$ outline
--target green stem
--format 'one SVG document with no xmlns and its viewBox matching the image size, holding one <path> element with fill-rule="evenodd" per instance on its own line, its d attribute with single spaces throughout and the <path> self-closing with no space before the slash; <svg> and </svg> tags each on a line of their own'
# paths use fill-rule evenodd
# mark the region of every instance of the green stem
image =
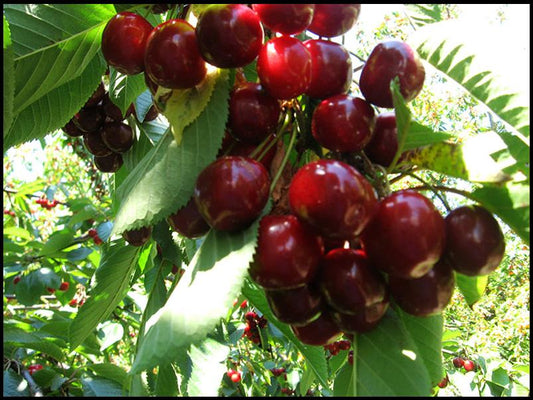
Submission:
<svg viewBox="0 0 533 400">
<path fill-rule="evenodd" d="M 298 122 L 293 127 L 291 134 L 290 140 L 283 159 L 280 166 L 276 172 L 276 174 L 271 184 L 270 190 L 271 194 L 275 187 L 280 177 L 284 170 L 290 156 L 291 151 L 293 148 L 296 140 L 297 134 L 300 131 Z"/>
<path fill-rule="evenodd" d="M 451 208 L 447 201 L 445 197 L 440 194 L 435 188 L 436 187 L 432 185 L 424 180 L 413 173 L 408 173 L 407 175 L 419 181 L 435 194 L 443 204 L 447 211 L 451 211 Z"/>
</svg>

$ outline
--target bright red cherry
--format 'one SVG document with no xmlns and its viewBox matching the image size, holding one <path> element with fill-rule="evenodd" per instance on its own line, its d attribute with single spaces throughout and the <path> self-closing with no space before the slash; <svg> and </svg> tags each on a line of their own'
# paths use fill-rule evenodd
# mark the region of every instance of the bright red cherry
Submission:
<svg viewBox="0 0 533 400">
<path fill-rule="evenodd" d="M 442 258 L 432 269 L 420 278 L 412 279 L 399 278 L 392 275 L 389 278 L 388 285 L 392 296 L 402 310 L 412 315 L 423 317 L 438 314 L 443 311 L 450 301 L 452 297 L 455 285 L 455 281 L 452 267 L 446 259 Z"/>
<path fill-rule="evenodd" d="M 322 99 L 335 95 L 347 93 L 350 87 L 352 80 L 352 63 L 350 55 L 346 49 L 340 44 L 331 41 L 316 39 L 309 39 L 303 43 L 311 55 L 312 72 L 311 81 L 306 93 L 310 97 Z"/>
<path fill-rule="evenodd" d="M 396 123 L 396 117 L 394 112 L 388 112 L 377 115 L 374 130 L 371 138 L 368 144 L 364 148 L 365 153 L 371 161 L 384 167 L 390 166 L 398 149 L 398 141 Z"/>
<path fill-rule="evenodd" d="M 446 241 L 445 254 L 449 259 L 454 269 L 461 274 L 472 276 L 487 275 L 496 269 L 502 261 L 505 250 L 505 239 L 498 223 L 491 213 L 481 206 L 477 205 L 470 205 L 456 208 L 445 217 L 446 229 Z"/>
<path fill-rule="evenodd" d="M 367 101 L 379 107 L 392 108 L 393 104 L 392 95 L 390 89 L 390 82 L 397 76 L 399 80 L 400 93 L 407 102 L 413 100 L 418 94 L 422 90 L 425 78 L 425 69 L 417 53 L 406 42 L 395 40 L 392 40 L 380 43 L 373 49 L 364 66 L 361 72 L 360 81 L 360 88 L 363 95 Z"/>
<path fill-rule="evenodd" d="M 194 191 L 194 196 L 199 212 L 210 226 L 220 231 L 239 231 L 249 226 L 260 214 L 267 202 L 269 194 L 270 178 L 266 169 L 261 163 L 249 158 L 237 156 L 226 156 L 216 159 L 198 175 Z"/>
<path fill-rule="evenodd" d="M 324 147 L 331 150 L 343 152 L 353 152 L 361 150 L 370 141 L 373 131 L 375 123 L 375 115 L 374 110 L 368 102 L 361 98 L 355 97 L 345 94 L 340 94 L 328 98 L 322 101 L 315 109 L 312 116 L 311 125 L 312 136 Z"/>
<path fill-rule="evenodd" d="M 463 367 L 467 372 L 472 371 L 473 371 L 476 369 L 476 365 L 474 362 L 474 361 L 467 359 L 468 360 L 464 360 Z"/>
<path fill-rule="evenodd" d="M 334 311 L 331 313 L 334 320 L 338 327 L 345 333 L 364 333 L 373 330 L 379 323 L 385 315 L 389 307 L 389 296 L 387 295 L 383 300 L 365 308 L 356 314 L 347 314 Z"/>
<path fill-rule="evenodd" d="M 232 374 L 230 378 L 232 382 L 236 383 L 240 382 L 241 378 L 241 374 L 238 372 L 236 372 Z"/>
<path fill-rule="evenodd" d="M 152 233 L 152 229 L 153 228 L 150 226 L 125 231 L 122 235 L 123 237 L 130 245 L 138 247 L 144 245 L 150 238 Z"/>
<path fill-rule="evenodd" d="M 297 338 L 304 344 L 318 346 L 324 346 L 333 342 L 342 334 L 342 332 L 328 311 L 323 311 L 321 315 L 318 318 L 307 324 L 302 326 L 297 326 L 291 325 L 291 329 Z"/>
<path fill-rule="evenodd" d="M 349 240 L 359 235 L 372 216 L 377 204 L 376 196 L 372 185 L 355 168 L 341 161 L 326 159 L 322 159 L 305 165 L 297 171 L 293 177 L 289 187 L 289 202 L 292 212 L 315 229 L 323 236 L 328 239 L 340 239 Z"/>
<path fill-rule="evenodd" d="M 263 43 L 263 29 L 258 16 L 252 9 L 243 4 L 213 4 L 203 10 L 198 19 L 196 27 L 196 34 L 201 55 L 207 62 L 220 68 L 231 68 L 242 67 L 250 63 L 256 58 Z"/>
<path fill-rule="evenodd" d="M 65 281 L 60 284 L 59 290 L 62 291 L 66 291 L 68 290 L 70 285 L 69 282 Z"/>
<path fill-rule="evenodd" d="M 414 190 L 400 190 L 384 198 L 380 201 L 375 214 L 362 233 L 361 238 L 362 246 L 373 265 L 391 275 L 407 279 L 419 278 L 426 274 L 440 258 L 444 248 L 445 238 L 445 230 L 444 219 L 429 199 Z"/>
<path fill-rule="evenodd" d="M 108 148 L 114 152 L 119 153 L 123 153 L 129 150 L 132 146 L 134 142 L 134 138 L 132 129 L 129 125 L 118 121 L 113 121 L 105 124 L 103 129 L 101 132 L 102 139 Z"/>
<path fill-rule="evenodd" d="M 318 290 L 312 286 L 308 285 L 304 285 L 297 288 L 280 290 L 266 290 L 265 294 L 268 302 L 273 314 L 282 322 L 292 325 L 305 325 L 319 317 L 323 307 L 323 298 Z"/>
<path fill-rule="evenodd" d="M 202 237 L 210 230 L 210 227 L 199 212 L 193 197 L 186 203 L 187 204 L 176 212 L 168 217 L 167 221 L 173 230 L 190 239 Z"/>
<path fill-rule="evenodd" d="M 107 63 L 123 74 L 132 75 L 140 73 L 144 70 L 144 62 L 145 50 L 147 39 L 153 28 L 151 24 L 143 17 L 135 13 L 129 12 L 121 12 L 109 20 L 102 34 L 101 50 Z"/>
<path fill-rule="evenodd" d="M 118 171 L 123 164 L 123 159 L 121 154 L 112 152 L 108 155 L 104 156 L 95 156 L 93 161 L 98 170 L 102 172 L 108 173 L 112 173 Z"/>
<path fill-rule="evenodd" d="M 322 37 L 333 37 L 342 35 L 350 30 L 358 20 L 361 8 L 361 4 L 334 4 L 324 3 L 322 4 L 316 4 L 313 18 L 307 29 L 311 32 Z"/>
<path fill-rule="evenodd" d="M 312 232 L 293 215 L 266 215 L 260 221 L 256 253 L 249 269 L 250 275 L 255 282 L 267 289 L 286 289 L 298 287 L 310 282 L 317 271 L 323 251 L 323 244 L 321 238 Z"/>
<path fill-rule="evenodd" d="M 280 106 L 278 100 L 265 91 L 259 83 L 247 82 L 234 88 L 230 94 L 228 126 L 233 136 L 239 140 L 247 143 L 258 144 L 270 134 L 275 133 L 280 113 Z"/>
<path fill-rule="evenodd" d="M 152 30 L 147 40 L 145 55 L 145 64 L 146 72 L 151 80 L 156 84 L 166 88 L 175 89 L 185 89 L 194 87 L 202 81 L 207 73 L 206 63 L 199 52 L 195 30 L 187 21 L 180 19 L 173 19 L 162 23 Z"/>
<path fill-rule="evenodd" d="M 315 6 L 314 4 L 252 4 L 252 8 L 258 15 L 262 23 L 271 30 L 286 35 L 295 35 L 304 31 L 310 24 L 313 18 Z"/>
<path fill-rule="evenodd" d="M 323 294 L 331 307 L 337 311 L 348 314 L 355 314 L 361 312 L 366 308 L 383 301 L 386 297 L 386 288 L 384 279 L 376 269 L 370 265 L 369 261 L 364 251 L 340 248 L 328 252 L 323 258 L 321 263 L 318 281 Z"/>
<path fill-rule="evenodd" d="M 295 37 L 288 36 L 274 37 L 264 44 L 258 55 L 257 66 L 257 72 L 261 84 L 273 97 L 283 100 L 287 100 L 298 96 L 304 93 L 310 85 L 312 74 L 311 55 L 303 43 Z"/>
</svg>

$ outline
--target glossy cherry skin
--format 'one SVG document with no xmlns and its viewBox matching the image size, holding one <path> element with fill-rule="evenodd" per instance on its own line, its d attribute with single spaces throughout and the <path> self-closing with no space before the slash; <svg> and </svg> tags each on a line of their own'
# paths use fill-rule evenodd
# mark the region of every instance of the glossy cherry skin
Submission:
<svg viewBox="0 0 533 400">
<path fill-rule="evenodd" d="M 296 172 L 291 181 L 289 188 L 289 204 L 293 213 L 312 227 L 326 239 L 337 239 L 350 240 L 359 235 L 372 216 L 377 205 L 376 195 L 372 186 L 355 168 L 343 162 L 335 160 L 322 159 L 305 165 Z"/>
<path fill-rule="evenodd" d="M 446 241 L 445 254 L 449 259 L 454 269 L 461 274 L 472 276 L 487 275 L 496 269 L 502 261 L 505 250 L 505 240 L 499 224 L 491 213 L 483 207 L 478 205 L 470 205 L 456 208 L 445 217 L 446 231 Z"/>
<path fill-rule="evenodd" d="M 271 30 L 286 35 L 295 35 L 301 33 L 308 27 L 312 20 L 314 14 L 315 4 L 252 4 L 252 8 L 258 15 L 262 23 Z"/>
<path fill-rule="evenodd" d="M 339 328 L 345 333 L 349 334 L 362 333 L 368 332 L 376 327 L 385 315 L 389 307 L 389 296 L 388 293 L 382 301 L 373 304 L 367 307 L 355 314 L 347 314 L 336 311 L 332 311 L 331 315 Z"/>
<path fill-rule="evenodd" d="M 150 239 L 152 232 L 152 227 L 148 226 L 149 227 L 144 227 L 137 229 L 126 231 L 122 234 L 123 237 L 130 245 L 139 247 L 143 245 Z"/>
<path fill-rule="evenodd" d="M 282 322 L 288 324 L 297 326 L 306 325 L 319 317 L 323 307 L 323 299 L 319 290 L 309 285 L 305 285 L 297 288 L 281 290 L 266 290 L 265 294 L 271 310 L 274 315 Z"/>
<path fill-rule="evenodd" d="M 82 136 L 87 132 L 82 131 L 74 122 L 72 118 L 62 129 L 68 136 L 73 137 L 78 137 Z"/>
<path fill-rule="evenodd" d="M 340 94 L 328 98 L 322 101 L 315 109 L 312 116 L 311 125 L 312 136 L 324 147 L 333 151 L 348 152 L 360 151 L 371 139 L 375 123 L 375 115 L 374 110 L 368 102 L 361 98 L 355 97 L 345 94 Z"/>
<path fill-rule="evenodd" d="M 186 205 L 167 218 L 167 221 L 173 230 L 188 238 L 193 239 L 204 236 L 210 229 L 210 227 L 199 212 L 193 197 L 186 203 Z"/>
<path fill-rule="evenodd" d="M 452 266 L 445 258 L 441 258 L 426 274 L 419 278 L 415 279 L 406 279 L 390 276 L 388 284 L 391 295 L 402 310 L 412 315 L 423 317 L 439 314 L 449 303 L 453 294 L 455 282 Z"/>
<path fill-rule="evenodd" d="M 97 130 L 99 131 L 85 133 L 83 136 L 83 141 L 86 148 L 90 153 L 96 156 L 106 156 L 112 153 L 112 151 L 105 143 L 102 138 L 103 129 Z"/>
<path fill-rule="evenodd" d="M 318 346 L 323 346 L 334 342 L 342 333 L 342 332 L 328 310 L 324 310 L 318 318 L 307 324 L 302 326 L 297 326 L 291 325 L 291 329 L 297 338 L 304 344 Z"/>
<path fill-rule="evenodd" d="M 152 30 L 147 40 L 145 55 L 145 68 L 149 78 L 156 84 L 168 89 L 185 89 L 194 87 L 204 79 L 207 73 L 206 64 L 199 51 L 195 30 L 187 21 L 179 19 L 173 19 L 162 23 Z"/>
<path fill-rule="evenodd" d="M 362 233 L 360 238 L 363 247 L 373 265 L 392 276 L 408 279 L 420 278 L 427 273 L 440 258 L 444 249 L 445 239 L 445 228 L 444 219 L 429 199 L 414 190 L 400 190 L 382 199 L 379 204 L 375 214 Z"/>
<path fill-rule="evenodd" d="M 100 83 L 89 99 L 87 101 L 84 106 L 85 107 L 92 107 L 98 105 L 105 95 L 107 93 L 103 82 L 100 82 Z"/>
<path fill-rule="evenodd" d="M 316 4 L 313 18 L 307 29 L 311 32 L 319 36 L 328 38 L 342 35 L 350 30 L 358 20 L 361 8 L 361 4 L 330 4 L 324 3 L 322 4 Z"/>
<path fill-rule="evenodd" d="M 311 55 L 303 43 L 295 37 L 287 36 L 282 36 L 271 39 L 263 45 L 259 53 L 257 61 L 257 72 L 261 84 L 273 97 L 283 100 L 287 100 L 298 96 L 306 92 L 311 82 L 312 72 Z"/>
<path fill-rule="evenodd" d="M 293 215 L 265 215 L 260 222 L 256 252 L 250 265 L 249 272 L 252 279 L 263 288 L 270 289 L 286 289 L 295 288 L 309 283 L 314 277 L 318 269 L 323 251 L 323 243 L 320 237 L 312 232 Z"/>
<path fill-rule="evenodd" d="M 254 11 L 244 4 L 213 4 L 208 7 L 200 14 L 196 27 L 196 34 L 201 55 L 207 62 L 220 68 L 231 68 L 242 67 L 250 63 L 256 58 L 263 43 L 263 29 L 258 16 Z"/>
<path fill-rule="evenodd" d="M 108 148 L 117 153 L 123 153 L 129 150 L 132 146 L 134 142 L 134 138 L 132 129 L 129 125 L 121 122 L 116 121 L 114 122 L 110 122 L 105 124 L 102 132 L 102 139 Z"/>
<path fill-rule="evenodd" d="M 384 167 L 390 166 L 398 149 L 398 142 L 396 122 L 396 117 L 394 112 L 388 112 L 377 115 L 373 134 L 368 144 L 364 148 L 365 153 L 371 161 Z"/>
<path fill-rule="evenodd" d="M 131 12 L 120 12 L 109 20 L 102 34 L 102 41 L 101 46 L 102 52 L 107 63 L 123 74 L 132 75 L 138 74 L 144 70 L 144 64 L 145 50 L 147 39 L 153 28 L 151 24 L 142 16 Z"/>
<path fill-rule="evenodd" d="M 340 248 L 328 252 L 322 259 L 318 281 L 322 292 L 330 306 L 338 312 L 349 314 L 355 314 L 376 303 L 382 302 L 385 298 L 387 292 L 384 278 L 380 274 L 370 263 L 364 251 Z"/>
<path fill-rule="evenodd" d="M 393 104 L 392 95 L 390 89 L 390 82 L 398 75 L 399 81 L 400 93 L 407 102 L 413 100 L 418 94 L 422 90 L 425 78 L 425 69 L 417 53 L 406 42 L 395 40 L 392 40 L 380 43 L 373 49 L 366 62 L 361 72 L 360 81 L 360 88 L 363 95 L 367 101 L 379 107 L 392 108 Z"/>
<path fill-rule="evenodd" d="M 277 126 L 280 113 L 280 106 L 278 101 L 262 88 L 260 84 L 251 82 L 247 82 L 234 88 L 230 94 L 228 126 L 232 135 L 239 140 L 246 143 L 258 144 L 268 136 L 276 131 Z"/>
<path fill-rule="evenodd" d="M 335 95 L 347 93 L 350 87 L 352 80 L 352 63 L 350 55 L 346 49 L 341 45 L 331 41 L 316 39 L 309 39 L 303 43 L 310 53 L 312 62 L 312 72 L 311 81 L 306 93 L 310 97 L 322 99 Z"/>
<path fill-rule="evenodd" d="M 119 170 L 123 163 L 123 159 L 121 154 L 112 152 L 108 155 L 104 156 L 95 156 L 93 161 L 97 169 L 102 172 L 109 173 L 113 173 Z"/>
<path fill-rule="evenodd" d="M 134 112 L 134 107 L 133 102 L 130 106 L 126 111 L 126 115 L 123 115 L 121 109 L 117 105 L 113 103 L 108 94 L 106 94 L 102 100 L 102 107 L 105 115 L 115 121 L 122 121 Z"/>
<path fill-rule="evenodd" d="M 197 178 L 194 193 L 194 198 L 199 211 L 208 224 L 217 230 L 235 232 L 246 228 L 258 217 L 265 206 L 269 196 L 270 178 L 266 169 L 261 163 L 249 158 L 237 156 L 224 156 L 214 161 L 201 172 Z"/>
<path fill-rule="evenodd" d="M 81 130 L 85 132 L 94 132 L 100 129 L 104 123 L 105 119 L 102 107 L 98 106 L 92 107 L 85 107 L 80 110 L 72 119 L 75 125 Z"/>
</svg>

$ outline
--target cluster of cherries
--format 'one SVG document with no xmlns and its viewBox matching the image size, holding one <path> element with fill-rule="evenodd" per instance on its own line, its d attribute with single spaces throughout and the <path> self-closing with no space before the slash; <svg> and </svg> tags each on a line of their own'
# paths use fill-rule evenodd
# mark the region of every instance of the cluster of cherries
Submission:
<svg viewBox="0 0 533 400">
<path fill-rule="evenodd" d="M 250 311 L 245 314 L 246 325 L 242 336 L 247 338 L 254 343 L 261 346 L 261 339 L 260 335 L 259 330 L 265 328 L 268 322 L 264 316 L 260 316 L 253 311 Z"/>
<path fill-rule="evenodd" d="M 59 203 L 59 201 L 55 199 L 54 199 L 51 201 L 50 201 L 46 198 L 42 197 L 35 200 L 35 202 L 41 206 L 41 207 L 49 210 L 56 207 Z"/>
<path fill-rule="evenodd" d="M 428 198 L 411 189 L 378 195 L 368 177 L 349 162 L 348 154 L 363 154 L 374 164 L 386 167 L 392 163 L 398 149 L 395 115 L 391 112 L 376 113 L 375 108 L 393 108 L 390 82 L 397 77 L 400 91 L 406 101 L 412 101 L 422 89 L 425 77 L 424 67 L 417 55 L 405 42 L 393 40 L 380 43 L 372 51 L 362 69 L 359 81 L 360 98 L 349 93 L 352 82 L 352 66 L 350 54 L 343 46 L 328 39 L 346 33 L 358 20 L 360 4 L 225 4 L 207 6 L 200 13 L 195 27 L 183 19 L 171 19 L 154 27 L 140 15 L 129 12 L 119 13 L 109 21 L 102 34 L 102 51 L 107 63 L 126 75 L 143 73 L 150 88 L 185 89 L 199 85 L 206 76 L 208 63 L 219 68 L 241 68 L 255 61 L 258 83 L 237 79 L 229 100 L 228 134 L 233 143 L 198 175 L 192 197 L 186 205 L 167 218 L 172 229 L 189 238 L 201 237 L 211 228 L 227 232 L 237 232 L 247 228 L 260 217 L 273 189 L 268 160 L 265 143 L 276 141 L 283 118 L 282 106 L 290 110 L 293 99 L 302 96 L 317 101 L 310 115 L 309 132 L 319 145 L 330 151 L 329 156 L 303 165 L 292 176 L 287 186 L 287 210 L 263 216 L 260 221 L 256 251 L 249 268 L 250 278 L 264 290 L 273 314 L 281 321 L 290 325 L 294 333 L 304 344 L 324 346 L 333 342 L 343 333 L 352 334 L 373 329 L 385 315 L 392 299 L 403 310 L 416 316 L 426 316 L 441 312 L 450 300 L 454 289 L 454 271 L 471 276 L 489 274 L 502 261 L 505 245 L 501 228 L 490 212 L 478 205 L 464 206 L 453 210 L 444 218 Z M 256 147 L 247 153 L 230 153 L 237 142 Z M 305 31 L 318 35 L 318 39 L 300 40 L 297 36 Z M 144 227 L 138 235 L 146 241 L 152 228 Z"/>
</svg>

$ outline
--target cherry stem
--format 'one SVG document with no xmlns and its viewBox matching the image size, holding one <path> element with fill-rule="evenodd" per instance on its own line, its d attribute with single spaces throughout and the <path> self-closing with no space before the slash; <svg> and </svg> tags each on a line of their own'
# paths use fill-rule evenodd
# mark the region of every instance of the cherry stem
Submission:
<svg viewBox="0 0 533 400">
<path fill-rule="evenodd" d="M 476 202 L 478 201 L 472 194 L 466 191 L 454 188 L 441 185 L 434 185 L 430 187 L 436 190 L 448 192 L 460 195 L 469 199 Z M 424 184 L 426 185 L 412 187 L 409 189 L 420 191 L 424 190 L 428 190 L 428 184 Z"/>
<path fill-rule="evenodd" d="M 277 169 L 276 174 L 272 182 L 270 188 L 270 192 L 271 194 L 276 185 L 290 157 L 290 154 L 294 146 L 296 139 L 297 135 L 300 131 L 300 127 L 298 123 L 297 118 L 293 118 L 295 119 L 292 130 L 290 140 L 283 159 L 278 170 Z"/>
<path fill-rule="evenodd" d="M 424 180 L 413 173 L 407 173 L 407 175 L 421 182 L 426 188 L 427 189 L 431 190 L 439 199 L 443 204 L 447 211 L 450 212 L 451 208 L 446 199 L 444 195 L 443 197 L 438 191 L 434 185 L 432 185 Z"/>
</svg>

